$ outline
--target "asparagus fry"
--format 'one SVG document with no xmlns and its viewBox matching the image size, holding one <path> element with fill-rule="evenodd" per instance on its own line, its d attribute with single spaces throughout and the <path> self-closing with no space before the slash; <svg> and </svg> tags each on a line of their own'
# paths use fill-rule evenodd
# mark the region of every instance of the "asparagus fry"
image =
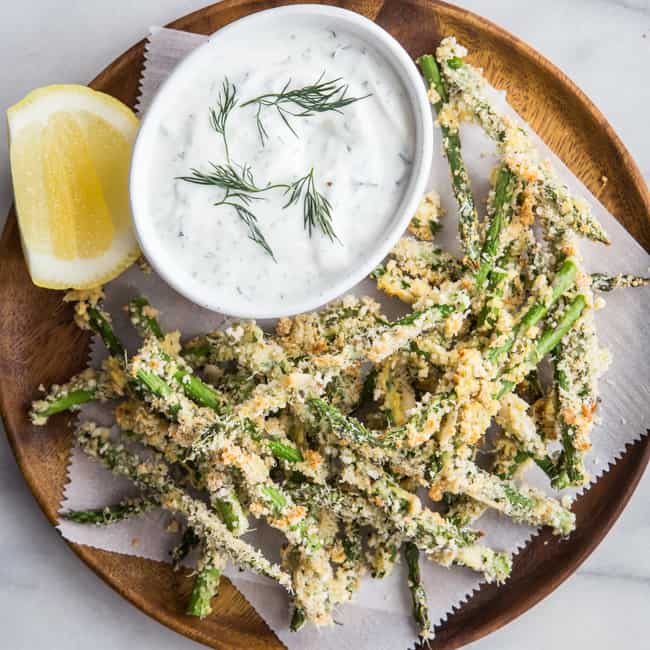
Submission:
<svg viewBox="0 0 650 650">
<path fill-rule="evenodd" d="M 108 525 L 133 517 L 139 516 L 151 510 L 160 506 L 159 500 L 155 497 L 128 498 L 113 506 L 107 506 L 103 508 L 86 510 L 69 511 L 61 514 L 62 518 L 76 523 L 100 525 Z"/>
<path fill-rule="evenodd" d="M 131 322 L 138 331 L 142 337 L 153 336 L 161 340 L 164 336 L 161 328 L 157 320 L 157 311 L 151 307 L 147 299 L 143 297 L 136 297 L 129 302 L 127 307 Z"/>
<path fill-rule="evenodd" d="M 603 292 L 608 292 L 618 288 L 633 288 L 645 286 L 650 282 L 650 278 L 643 277 L 626 274 L 609 275 L 602 273 L 591 273 L 592 289 Z"/>
<path fill-rule="evenodd" d="M 63 394 L 57 391 L 48 395 L 47 399 L 35 402 L 30 413 L 30 418 L 33 423 L 40 425 L 45 424 L 50 417 L 59 413 L 71 410 L 87 402 L 94 400 L 96 395 L 96 391 L 93 387 L 86 389 L 76 389 L 67 391 Z"/>
<path fill-rule="evenodd" d="M 123 358 L 125 354 L 125 350 L 122 344 L 114 333 L 110 321 L 110 317 L 98 307 L 88 306 L 87 311 L 89 327 L 101 337 L 106 347 L 111 355 L 117 358 Z"/>
<path fill-rule="evenodd" d="M 456 398 L 454 392 L 446 391 L 433 396 L 426 402 L 422 401 L 421 410 L 413 415 L 408 423 L 379 434 L 370 431 L 356 419 L 344 416 L 335 408 L 321 400 L 311 399 L 308 403 L 313 412 L 321 421 L 326 420 L 333 432 L 358 444 L 365 444 L 382 448 L 395 448 L 411 426 L 421 433 L 426 423 L 430 423 L 432 418 L 439 423 L 441 413 L 447 411 Z M 488 350 L 486 356 L 491 362 L 507 352 L 513 347 L 516 335 L 524 332 L 538 322 L 548 310 L 549 306 L 557 300 L 571 283 L 575 274 L 575 264 L 568 259 L 561 267 L 552 289 L 548 304 L 537 302 L 526 312 L 510 337 L 501 346 Z M 583 296 L 578 296 L 569 307 L 555 330 L 546 330 L 528 356 L 525 367 L 526 373 L 540 361 L 561 339 L 571 328 L 584 309 L 586 303 Z M 516 369 L 507 369 L 494 399 L 500 399 L 517 385 L 509 378 Z M 521 373 L 521 367 L 517 365 L 516 372 Z"/>
<path fill-rule="evenodd" d="M 211 603 L 212 599 L 218 595 L 219 585 L 225 563 L 222 557 L 216 553 L 209 552 L 202 560 L 201 565 L 196 576 L 192 592 L 187 604 L 186 611 L 188 615 L 196 616 L 202 619 L 209 615 L 212 611 Z"/>
<path fill-rule="evenodd" d="M 171 559 L 174 570 L 177 570 L 189 554 L 200 542 L 200 540 L 191 526 L 186 527 L 180 542 L 171 550 Z"/>
<path fill-rule="evenodd" d="M 513 175 L 506 165 L 502 165 L 497 176 L 493 206 L 493 212 L 480 255 L 480 264 L 476 279 L 477 288 L 480 289 L 484 284 L 493 268 L 495 260 L 498 254 L 500 235 L 509 218 L 513 196 Z"/>
<path fill-rule="evenodd" d="M 442 144 L 449 164 L 452 184 L 458 206 L 459 226 L 459 233 L 464 252 L 468 261 L 474 265 L 478 259 L 480 250 L 479 221 L 471 190 L 469 176 L 461 155 L 461 146 L 459 133 L 441 122 Z M 434 57 L 430 55 L 423 55 L 417 61 L 430 88 L 431 101 L 439 116 L 448 98 L 444 83 Z"/>
<path fill-rule="evenodd" d="M 445 487 L 453 493 L 467 495 L 480 502 L 507 515 L 516 521 L 524 522 L 534 526 L 551 526 L 556 534 L 568 535 L 575 528 L 575 516 L 558 502 L 531 488 L 519 487 L 512 481 L 505 481 L 479 468 L 469 461 L 451 460 L 451 467 L 445 468 Z"/>
<path fill-rule="evenodd" d="M 505 370 L 500 383 L 500 387 L 495 396 L 497 400 L 511 390 L 524 378 L 531 368 L 535 366 L 558 345 L 564 336 L 569 332 L 581 315 L 586 306 L 586 298 L 580 293 L 572 301 L 564 311 L 556 326 L 545 330 L 531 351 L 525 362 Z"/>
<path fill-rule="evenodd" d="M 293 611 L 290 625 L 290 629 L 294 632 L 299 631 L 305 624 L 306 620 L 305 611 L 300 607 L 295 606 Z"/>
<path fill-rule="evenodd" d="M 62 412 L 75 410 L 85 403 L 95 400 L 100 400 L 104 401 L 122 396 L 126 385 L 126 378 L 121 369 L 110 358 L 105 361 L 102 370 L 97 370 L 89 368 L 74 376 L 64 385 L 53 384 L 43 399 L 36 400 L 32 403 L 29 415 L 33 424 L 40 426 L 45 425 L 50 417 Z"/>
<path fill-rule="evenodd" d="M 420 639 L 426 640 L 432 637 L 432 628 L 429 616 L 426 593 L 423 586 L 420 573 L 419 562 L 419 551 L 416 545 L 412 542 L 407 542 L 404 546 L 404 553 L 408 568 L 408 584 L 411 594 L 412 599 L 413 617 L 418 626 L 418 632 Z"/>
<path fill-rule="evenodd" d="M 562 450 L 557 465 L 557 474 L 553 482 L 554 487 L 559 488 L 584 485 L 588 478 L 582 462 L 583 455 L 591 447 L 590 432 L 593 422 L 593 415 L 597 407 L 597 380 L 609 363 L 609 354 L 598 347 L 593 319 L 588 316 L 582 318 L 575 328 L 567 334 L 553 352 L 557 389 L 558 423 L 562 446 Z"/>
<path fill-rule="evenodd" d="M 504 342 L 492 347 L 487 353 L 487 357 L 491 362 L 495 363 L 512 349 L 517 336 L 524 333 L 545 317 L 549 309 L 567 290 L 573 284 L 578 268 L 572 259 L 567 259 L 561 265 L 556 272 L 550 292 L 545 298 L 534 302 L 521 318 L 513 329 L 512 334 L 508 336 Z"/>
</svg>

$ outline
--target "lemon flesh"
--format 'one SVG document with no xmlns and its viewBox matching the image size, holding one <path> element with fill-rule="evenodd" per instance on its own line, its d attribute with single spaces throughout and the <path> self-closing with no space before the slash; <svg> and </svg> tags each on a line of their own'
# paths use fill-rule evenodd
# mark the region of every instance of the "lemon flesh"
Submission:
<svg viewBox="0 0 650 650">
<path fill-rule="evenodd" d="M 32 280 L 38 286 L 56 289 L 72 288 L 81 289 L 96 287 L 117 276 L 139 256 L 139 250 L 131 222 L 128 192 L 128 180 L 131 152 L 139 122 L 129 108 L 110 96 L 79 85 L 56 85 L 34 90 L 7 111 L 10 141 L 10 159 L 17 214 L 24 253 Z"/>
</svg>

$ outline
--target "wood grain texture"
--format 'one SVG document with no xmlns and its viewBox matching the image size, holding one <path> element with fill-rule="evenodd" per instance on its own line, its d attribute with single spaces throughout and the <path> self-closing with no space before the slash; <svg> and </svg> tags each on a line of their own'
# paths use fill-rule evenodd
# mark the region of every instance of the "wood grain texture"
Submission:
<svg viewBox="0 0 650 650">
<path fill-rule="evenodd" d="M 454 34 L 471 49 L 471 61 L 484 67 L 490 82 L 508 91 L 510 103 L 645 248 L 650 250 L 650 196 L 636 165 L 603 116 L 565 75 L 518 39 L 478 16 L 444 3 L 421 0 L 354 0 L 328 3 L 352 9 L 376 21 L 396 37 L 413 56 L 432 51 L 443 35 Z M 46 428 L 31 427 L 25 413 L 38 385 L 64 380 L 83 367 L 87 352 L 88 337 L 73 325 L 69 307 L 62 305 L 60 293 L 40 289 L 31 284 L 22 256 L 15 216 L 12 209 L 0 242 L 0 299 L 2 322 L 0 333 L 0 405 L 7 433 L 19 464 L 39 504 L 54 525 L 65 481 L 70 439 L 67 417 L 55 418 Z M 576 504 L 578 530 L 563 542 L 544 532 L 516 557 L 512 578 L 502 588 L 485 587 L 447 620 L 430 647 L 448 650 L 462 646 L 502 626 L 538 602 L 566 579 L 597 546 L 627 503 L 650 458 L 650 438 L 631 446 L 621 461 Z M 214 648 L 258 650 L 283 647 L 248 603 L 230 584 L 224 584 L 213 615 L 202 621 L 183 615 L 183 604 L 191 586 L 188 579 L 165 564 L 74 545 L 75 552 L 99 575 L 143 611 L 177 631 Z M 227 0 L 175 21 L 169 26 L 207 35 L 238 18 L 258 10 L 290 3 L 265 0 Z M 91 84 L 133 106 L 136 100 L 145 42 L 139 42 L 103 71 Z M 602 194 L 600 178 L 605 174 L 610 179 Z"/>
</svg>

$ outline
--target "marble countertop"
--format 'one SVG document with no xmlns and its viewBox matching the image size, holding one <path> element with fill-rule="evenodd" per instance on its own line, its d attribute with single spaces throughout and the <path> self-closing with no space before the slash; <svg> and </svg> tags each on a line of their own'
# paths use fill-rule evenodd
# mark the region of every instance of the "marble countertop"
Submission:
<svg viewBox="0 0 650 650">
<path fill-rule="evenodd" d="M 0 432 L 0 512 L 4 513 L 0 534 L 0 617 L 2 624 L 2 647 L 15 650 L 94 648 L 100 650 L 117 648 L 196 649 L 202 647 L 157 624 L 122 599 L 82 564 L 44 518 L 22 477 L 4 436 Z M 528 42 L 565 71 L 598 105 L 635 157 L 647 182 L 650 182 L 650 130 L 647 119 L 650 102 L 650 0 L 459 0 L 455 3 L 485 16 Z M 650 473 L 646 473 L 629 505 L 605 540 L 578 572 L 551 595 L 507 627 L 470 646 L 473 650 L 608 649 L 614 646 L 631 650 L 648 648 L 647 619 L 650 594 Z M 0 59 L 4 63 L 0 79 L 0 106 L 3 110 L 35 87 L 52 83 L 73 82 L 86 83 L 111 60 L 144 36 L 149 25 L 162 24 L 205 5 L 207 0 L 113 0 L 109 3 L 83 0 L 33 0 L 1 4 L 0 22 L 4 27 L 0 47 Z M 0 122 L 0 227 L 12 199 L 8 163 L 5 119 Z"/>
</svg>

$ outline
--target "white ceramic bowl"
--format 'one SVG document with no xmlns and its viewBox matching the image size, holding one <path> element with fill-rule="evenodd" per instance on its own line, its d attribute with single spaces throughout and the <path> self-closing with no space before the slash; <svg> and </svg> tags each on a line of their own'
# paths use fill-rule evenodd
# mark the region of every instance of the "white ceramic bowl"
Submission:
<svg viewBox="0 0 650 650">
<path fill-rule="evenodd" d="M 231 23 L 214 34 L 207 43 L 200 46 L 182 61 L 157 92 L 143 120 L 134 146 L 130 174 L 130 199 L 135 230 L 143 253 L 157 273 L 178 292 L 195 303 L 212 310 L 243 318 L 272 318 L 310 311 L 343 294 L 367 276 L 388 253 L 403 233 L 416 209 L 429 177 L 433 147 L 433 135 L 431 111 L 424 83 L 412 59 L 393 37 L 373 22 L 354 12 L 324 5 L 292 5 L 259 12 Z M 179 273 L 174 259 L 163 250 L 152 223 L 152 216 L 148 213 L 145 193 L 147 169 L 152 159 L 152 142 L 157 135 L 155 113 L 164 109 L 165 97 L 176 88 L 176 80 L 189 72 L 215 42 L 226 34 L 244 39 L 249 38 L 256 25 L 271 18 L 289 21 L 306 18 L 320 20 L 341 30 L 346 30 L 372 47 L 383 56 L 402 80 L 410 104 L 415 132 L 414 153 L 409 181 L 397 210 L 383 233 L 383 237 L 350 272 L 319 295 L 282 303 L 271 309 L 268 305 L 258 308 L 243 303 L 233 288 L 232 297 L 211 295 L 209 288 Z"/>
</svg>

